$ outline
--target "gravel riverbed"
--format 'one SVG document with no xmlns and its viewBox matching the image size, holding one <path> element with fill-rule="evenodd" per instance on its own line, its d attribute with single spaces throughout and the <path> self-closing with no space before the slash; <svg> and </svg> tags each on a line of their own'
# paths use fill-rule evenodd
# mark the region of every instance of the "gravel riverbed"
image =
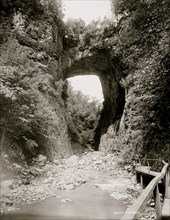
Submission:
<svg viewBox="0 0 170 220">
<path fill-rule="evenodd" d="M 57 160 L 52 162 L 48 162 L 40 163 L 33 167 L 28 169 L 31 170 L 33 178 L 29 179 L 29 181 L 25 179 L 9 180 L 1 181 L 0 206 L 0 212 L 2 213 L 17 209 L 21 204 L 28 204 L 32 202 L 45 199 L 47 197 L 56 196 L 58 191 L 63 190 L 72 190 L 89 181 L 94 180 L 100 180 L 113 179 L 111 189 L 112 191 L 111 196 L 116 199 L 121 201 L 128 206 L 132 204 L 135 199 L 139 196 L 141 190 L 139 184 L 136 183 L 134 175 L 130 171 L 127 165 L 125 170 L 120 165 L 120 160 L 113 154 L 106 154 L 102 152 L 89 152 L 83 154 L 79 156 L 74 155 L 67 159 Z"/>
</svg>

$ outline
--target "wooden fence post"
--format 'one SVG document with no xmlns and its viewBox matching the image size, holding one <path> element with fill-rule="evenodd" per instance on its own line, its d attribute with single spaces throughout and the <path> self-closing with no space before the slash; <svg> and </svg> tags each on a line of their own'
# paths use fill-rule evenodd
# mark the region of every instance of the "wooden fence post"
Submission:
<svg viewBox="0 0 170 220">
<path fill-rule="evenodd" d="M 141 170 L 141 160 L 139 158 L 139 162 L 140 172 Z"/>
<path fill-rule="evenodd" d="M 147 161 L 148 171 L 150 174 L 150 165 L 148 160 Z"/>
<path fill-rule="evenodd" d="M 165 186 L 165 196 L 163 197 L 168 198 L 170 199 L 170 194 L 169 190 L 170 186 L 169 187 L 170 182 L 169 184 L 170 179 L 168 178 L 170 178 L 169 173 L 169 169 L 168 169 L 165 176 L 165 184 L 164 182 Z"/>
<path fill-rule="evenodd" d="M 157 219 L 161 219 L 161 201 L 160 200 L 159 187 L 157 183 L 154 193 L 155 208 L 157 217 Z"/>
<path fill-rule="evenodd" d="M 141 173 L 140 175 L 140 182 L 142 190 L 143 190 L 143 177 Z"/>
</svg>

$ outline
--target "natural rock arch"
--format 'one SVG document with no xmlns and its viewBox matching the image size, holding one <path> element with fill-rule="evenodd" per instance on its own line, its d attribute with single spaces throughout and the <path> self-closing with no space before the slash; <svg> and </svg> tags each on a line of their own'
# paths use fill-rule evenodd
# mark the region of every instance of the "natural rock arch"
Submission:
<svg viewBox="0 0 170 220">
<path fill-rule="evenodd" d="M 96 75 L 99 77 L 101 84 L 104 98 L 103 107 L 100 118 L 99 123 L 96 129 L 95 136 L 95 150 L 99 150 L 98 149 L 100 142 L 100 137 L 107 132 L 108 127 L 115 122 L 121 118 L 123 112 L 125 101 L 125 94 L 124 89 L 120 86 L 119 82 L 122 76 L 122 67 L 118 59 L 111 59 L 108 52 L 105 50 L 99 50 L 90 55 L 85 56 L 74 61 L 71 66 L 64 69 L 63 74 L 63 80 L 74 76 L 83 75 Z"/>
</svg>

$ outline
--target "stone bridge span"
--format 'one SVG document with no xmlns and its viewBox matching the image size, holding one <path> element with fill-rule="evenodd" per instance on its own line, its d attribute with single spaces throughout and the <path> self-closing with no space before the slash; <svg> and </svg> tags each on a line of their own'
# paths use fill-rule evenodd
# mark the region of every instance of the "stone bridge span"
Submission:
<svg viewBox="0 0 170 220">
<path fill-rule="evenodd" d="M 99 123 L 96 130 L 95 137 L 95 150 L 97 150 L 100 142 L 100 138 L 107 130 L 109 126 L 119 119 L 122 115 L 124 107 L 125 101 L 125 94 L 124 89 L 120 86 L 119 82 L 122 76 L 122 71 L 123 67 L 121 66 L 120 61 L 116 58 L 110 57 L 109 53 L 105 50 L 98 50 L 92 53 L 88 53 L 86 56 L 82 56 L 77 59 L 68 67 L 64 69 L 63 74 L 63 78 L 66 79 L 74 76 L 85 75 L 95 75 L 99 77 L 101 84 L 103 92 L 104 99 L 103 106 Z"/>
</svg>

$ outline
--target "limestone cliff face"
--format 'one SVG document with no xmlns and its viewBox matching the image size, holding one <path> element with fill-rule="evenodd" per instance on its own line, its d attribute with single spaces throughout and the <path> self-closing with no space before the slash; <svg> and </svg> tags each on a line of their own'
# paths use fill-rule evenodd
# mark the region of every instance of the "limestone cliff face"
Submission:
<svg viewBox="0 0 170 220">
<path fill-rule="evenodd" d="M 170 102 L 169 98 L 170 92 L 169 88 L 170 84 L 169 71 L 167 64 L 169 63 L 169 57 L 164 50 L 166 48 L 161 48 L 161 49 L 156 46 L 155 50 L 145 55 L 139 60 L 138 67 L 135 71 L 130 73 L 126 79 L 127 85 L 127 89 L 126 102 L 123 117 L 121 122 L 121 126 L 122 132 L 126 134 L 126 142 L 127 146 L 132 148 L 135 155 L 146 156 L 152 158 L 153 156 L 158 158 L 162 157 L 168 161 L 169 156 L 170 142 L 170 111 L 169 113 Z M 159 53 L 160 49 L 162 54 Z"/>
<path fill-rule="evenodd" d="M 103 135 L 100 145 L 100 149 L 120 153 L 118 152 L 123 152 L 125 159 L 129 161 L 136 156 L 155 158 L 163 157 L 167 161 L 170 155 L 169 151 L 170 147 L 170 101 L 169 97 L 170 93 L 170 57 L 169 50 L 170 52 L 169 31 L 169 21 L 165 19 L 163 23 L 156 23 L 160 28 L 158 34 L 152 26 L 153 30 L 150 28 L 148 32 L 144 28 L 144 34 L 141 38 L 139 32 L 133 33 L 127 38 L 132 28 L 129 24 L 126 18 L 122 23 L 119 30 L 119 40 L 128 42 L 128 47 L 124 48 L 124 51 L 120 52 L 122 54 L 123 62 L 127 65 L 127 69 L 124 72 L 125 75 L 121 78 L 120 82 L 125 90 L 125 104 L 123 113 L 120 122 L 119 131 L 117 125 L 118 124 L 113 124 L 108 130 L 107 134 Z M 114 54 L 116 50 L 112 50 L 112 54 Z"/>
<path fill-rule="evenodd" d="M 15 146 L 25 146 L 25 150 L 24 154 L 30 156 L 28 150 L 29 147 L 33 146 L 38 149 L 39 152 L 46 155 L 50 158 L 57 157 L 61 158 L 70 156 L 72 153 L 72 149 L 69 140 L 63 100 L 62 100 L 61 96 L 63 88 L 63 81 L 58 79 L 62 78 L 62 57 L 63 49 L 62 38 L 59 29 L 56 24 L 50 23 L 40 15 L 39 19 L 35 19 L 23 14 L 19 11 L 10 15 L 1 16 L 0 29 L 0 76 L 2 80 L 1 83 L 1 94 L 7 99 L 15 101 L 19 100 L 19 95 L 24 94 L 28 96 L 31 104 L 25 99 L 21 99 L 20 110 L 17 110 L 16 114 L 21 114 L 22 109 L 31 107 L 32 113 L 24 119 L 19 116 L 19 120 L 25 120 L 25 124 L 31 126 L 27 133 L 23 128 L 23 132 L 11 121 L 5 116 L 1 118 L 5 121 L 6 127 L 2 145 L 6 148 L 14 148 L 15 151 L 18 147 Z M 19 133 L 20 138 L 11 140 L 11 130 L 12 125 L 14 130 Z M 1 124 L 1 133 L 2 135 L 5 125 Z M 39 133 L 35 126 L 40 126 Z M 3 91 L 3 86 L 9 91 Z M 4 115 L 11 109 L 6 109 Z M 9 97 L 5 96 L 9 93 Z"/>
</svg>

